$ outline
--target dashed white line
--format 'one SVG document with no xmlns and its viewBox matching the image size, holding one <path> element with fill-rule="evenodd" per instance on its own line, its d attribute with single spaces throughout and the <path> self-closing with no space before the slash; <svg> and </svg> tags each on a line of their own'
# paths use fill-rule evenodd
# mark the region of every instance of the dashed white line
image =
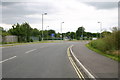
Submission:
<svg viewBox="0 0 120 80">
<path fill-rule="evenodd" d="M 18 56 L 13 56 L 13 57 L 6 59 L 2 61 L 0 61 L 0 63 L 2 63 L 15 58 Z"/>
<path fill-rule="evenodd" d="M 30 50 L 24 53 L 26 54 L 36 50 L 37 49 L 33 49 L 31 50 Z"/>
</svg>

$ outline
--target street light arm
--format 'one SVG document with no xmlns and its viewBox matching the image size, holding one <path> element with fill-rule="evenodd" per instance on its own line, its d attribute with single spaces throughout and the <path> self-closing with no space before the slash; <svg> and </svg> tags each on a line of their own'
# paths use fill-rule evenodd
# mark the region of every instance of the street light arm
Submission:
<svg viewBox="0 0 120 80">
<path fill-rule="evenodd" d="M 100 23 L 100 39 L 102 36 L 101 37 L 102 30 L 102 22 L 97 22 Z"/>
</svg>

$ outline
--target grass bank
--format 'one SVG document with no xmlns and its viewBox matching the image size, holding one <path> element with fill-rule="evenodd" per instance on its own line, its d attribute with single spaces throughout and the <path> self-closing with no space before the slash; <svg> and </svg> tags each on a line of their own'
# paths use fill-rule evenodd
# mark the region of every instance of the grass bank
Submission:
<svg viewBox="0 0 120 80">
<path fill-rule="evenodd" d="M 114 31 L 110 34 L 106 34 L 102 35 L 102 38 L 95 40 L 91 41 L 89 44 L 85 45 L 90 49 L 96 52 L 108 57 L 117 61 L 120 61 L 120 30 L 112 30 Z"/>
<path fill-rule="evenodd" d="M 107 57 L 120 62 L 120 57 L 117 55 L 110 53 L 109 54 L 100 50 L 95 48 L 91 46 L 91 43 L 87 43 L 89 44 L 86 44 L 86 48 L 87 47 L 91 50 L 97 53 Z"/>
</svg>

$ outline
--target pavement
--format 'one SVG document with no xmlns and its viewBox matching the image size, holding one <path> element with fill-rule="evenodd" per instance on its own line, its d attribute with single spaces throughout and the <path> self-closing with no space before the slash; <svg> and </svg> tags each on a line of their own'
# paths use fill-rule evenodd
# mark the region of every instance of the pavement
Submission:
<svg viewBox="0 0 120 80">
<path fill-rule="evenodd" d="M 87 70 L 97 78 L 118 78 L 118 62 L 111 59 L 107 57 L 101 55 L 95 52 L 88 49 L 85 45 L 87 43 L 81 42 L 79 44 L 75 44 L 72 48 L 73 51 L 75 55 L 78 59 L 84 66 L 86 69 L 87 67 Z"/>
</svg>

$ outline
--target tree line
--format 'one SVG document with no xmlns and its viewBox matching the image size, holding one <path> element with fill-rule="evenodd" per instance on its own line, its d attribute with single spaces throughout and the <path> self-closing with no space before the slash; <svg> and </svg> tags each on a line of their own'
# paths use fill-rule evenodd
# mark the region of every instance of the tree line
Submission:
<svg viewBox="0 0 120 80">
<path fill-rule="evenodd" d="M 33 28 L 28 24 L 30 23 L 25 23 L 27 22 L 20 24 L 18 23 L 11 26 L 13 27 L 8 30 L 7 31 L 2 28 L 4 27 L 0 27 L 0 33 L 2 36 L 13 35 L 14 35 L 18 36 L 18 42 L 30 42 L 34 41 L 30 38 L 31 36 L 38 37 L 39 37 L 39 41 L 41 41 L 42 35 L 42 30 L 38 30 L 37 28 Z M 84 27 L 83 26 L 79 27 L 76 31 L 77 32 L 70 32 L 62 33 L 62 34 L 58 32 L 57 34 L 56 31 L 51 29 L 52 30 L 43 30 L 43 36 L 44 40 L 56 40 L 67 39 L 72 40 L 74 39 L 81 40 L 79 39 L 84 40 L 90 40 L 94 37 L 98 38 L 100 37 L 100 33 L 96 33 L 86 32 Z M 105 31 L 103 32 L 102 33 L 102 37 L 103 37 L 107 34 L 111 34 L 111 32 Z M 55 35 L 52 35 L 53 34 Z"/>
</svg>

